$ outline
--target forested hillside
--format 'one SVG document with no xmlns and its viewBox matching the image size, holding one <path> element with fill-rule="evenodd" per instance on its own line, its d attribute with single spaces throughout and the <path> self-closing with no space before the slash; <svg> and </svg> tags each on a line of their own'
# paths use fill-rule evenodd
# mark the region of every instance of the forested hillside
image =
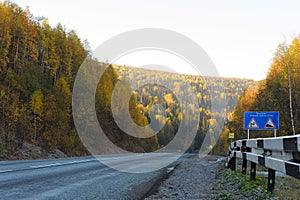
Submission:
<svg viewBox="0 0 300 200">
<path fill-rule="evenodd" d="M 199 150 L 206 133 L 211 135 L 212 144 L 213 142 L 218 140 L 218 135 L 215 135 L 218 129 L 222 130 L 223 124 L 227 122 L 227 115 L 232 112 L 236 105 L 238 99 L 248 87 L 256 85 L 253 80 L 215 77 L 205 77 L 189 75 L 185 75 L 130 67 L 114 66 L 118 74 L 120 79 L 129 81 L 137 81 L 137 86 L 141 81 L 150 83 L 137 89 L 134 93 L 135 98 L 144 115 L 149 119 L 149 111 L 152 105 L 158 103 L 162 105 L 166 110 L 165 114 L 159 109 L 155 111 L 156 115 L 155 116 L 156 123 L 162 124 L 164 120 L 167 122 L 161 131 L 157 134 L 159 146 L 166 146 L 175 135 L 180 125 L 182 115 L 197 112 L 200 116 L 199 126 L 195 140 L 189 150 L 192 151 Z M 200 108 L 199 110 L 192 106 L 184 104 L 181 111 L 177 97 L 183 98 L 191 98 L 191 92 L 195 92 Z M 162 86 L 173 86 L 174 90 L 173 92 L 169 89 Z M 185 84 L 189 84 L 191 88 L 186 88 Z M 193 91 L 188 90 L 192 88 Z M 221 106 L 221 108 L 216 107 Z"/>
<path fill-rule="evenodd" d="M 74 77 L 80 65 L 87 55 L 87 52 L 83 44 L 74 31 L 69 31 L 59 24 L 55 27 L 50 27 L 46 18 L 36 18 L 30 13 L 28 9 L 23 10 L 15 4 L 10 2 L 0 3 L 0 97 L 0 154 L 11 154 L 21 147 L 24 141 L 49 149 L 58 148 L 70 155 L 80 155 L 86 153 L 82 144 L 79 138 L 76 134 L 72 120 L 71 111 L 71 94 Z"/>
<path fill-rule="evenodd" d="M 0 157 L 6 158 L 18 151 L 25 142 L 40 146 L 47 150 L 58 149 L 70 156 L 85 155 L 88 153 L 82 143 L 76 132 L 73 120 L 71 107 L 72 89 L 77 71 L 82 63 L 89 53 L 85 43 L 81 41 L 73 30 L 68 30 L 60 24 L 54 27 L 50 26 L 46 18 L 36 18 L 32 16 L 28 9 L 23 10 L 15 4 L 7 1 L 0 4 L 0 28 L 1 32 L 0 43 Z M 112 117 L 105 111 L 109 110 L 110 104 L 108 101 L 117 78 L 114 71 L 108 68 L 101 80 L 98 88 L 97 111 L 99 119 L 109 138 L 118 145 L 131 151 L 145 151 L 141 146 L 143 142 L 126 137 L 112 122 Z M 134 106 L 131 111 L 133 116 L 142 120 L 144 116 L 141 116 Z M 157 147 L 157 142 L 154 141 L 150 146 Z M 111 89 L 107 90 L 103 89 L 103 86 Z M 135 106 L 135 101 L 131 103 Z"/>
<path fill-rule="evenodd" d="M 47 150 L 58 149 L 70 156 L 84 155 L 88 154 L 76 132 L 72 115 L 72 89 L 77 71 L 84 60 L 89 54 L 88 46 L 76 35 L 75 31 L 69 30 L 60 24 L 51 27 L 46 18 L 35 18 L 27 9 L 23 10 L 14 3 L 6 1 L 0 4 L 0 158 L 7 158 L 19 150 L 25 142 L 42 147 Z M 118 66 L 110 66 L 106 70 L 99 83 L 96 95 L 96 109 L 99 122 L 110 140 L 119 146 L 130 151 L 137 152 L 152 151 L 165 145 L 173 138 L 176 133 L 183 114 L 191 112 L 198 113 L 200 117 L 199 126 L 195 140 L 190 149 L 192 151 L 199 148 L 209 127 L 222 127 L 224 124 L 218 124 L 218 119 L 223 118 L 234 109 L 238 97 L 242 95 L 245 89 L 255 84 L 252 80 L 211 77 L 205 77 L 158 72 L 135 68 Z M 156 136 L 146 139 L 137 139 L 123 133 L 114 121 L 111 111 L 111 97 L 115 84 L 121 80 L 126 82 L 132 80 L 147 80 L 154 82 L 159 81 L 174 85 L 176 96 L 170 90 L 159 85 L 151 84 L 142 86 L 133 92 L 130 102 L 130 115 L 138 125 L 145 126 L 150 122 L 149 113 L 150 107 L 156 103 L 162 104 L 166 110 L 166 117 L 157 109 L 155 117 L 156 123 L 162 123 L 165 119 L 166 125 Z M 199 101 L 200 110 L 185 104 L 182 111 L 177 101 L 176 94 L 188 99 L 190 91 L 186 90 L 184 83 L 190 84 Z M 226 101 L 226 105 L 220 113 L 211 110 L 212 105 L 221 103 Z M 91 60 L 96 65 L 102 66 L 104 64 Z M 217 140 L 213 136 L 210 140 Z"/>
<path fill-rule="evenodd" d="M 279 111 L 280 117 L 280 128 L 277 132 L 277 136 L 293 135 L 294 133 L 298 134 L 300 130 L 300 56 L 300 37 L 296 37 L 290 45 L 284 43 L 279 45 L 274 56 L 272 65 L 269 69 L 266 79 L 260 82 L 256 85 L 247 89 L 242 97 L 240 97 L 237 105 L 233 112 L 230 116 L 228 125 L 221 136 L 219 143 L 216 147 L 215 152 L 222 153 L 226 152 L 226 146 L 228 145 L 228 132 L 234 132 L 236 136 L 236 139 L 246 138 L 247 134 L 245 130 L 243 130 L 243 113 L 246 111 Z M 251 138 L 260 137 L 272 137 L 274 133 L 271 131 L 251 131 L 250 136 Z"/>
</svg>

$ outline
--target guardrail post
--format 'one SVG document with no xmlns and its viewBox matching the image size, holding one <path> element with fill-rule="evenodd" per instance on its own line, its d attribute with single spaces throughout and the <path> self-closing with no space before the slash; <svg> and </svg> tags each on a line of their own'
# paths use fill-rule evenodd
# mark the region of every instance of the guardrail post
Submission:
<svg viewBox="0 0 300 200">
<path fill-rule="evenodd" d="M 242 162 L 242 174 L 246 174 L 247 166 L 247 159 L 244 158 Z"/>
<path fill-rule="evenodd" d="M 251 162 L 250 176 L 250 180 L 255 180 L 256 178 L 256 163 Z"/>
<path fill-rule="evenodd" d="M 275 184 L 275 175 L 276 171 L 272 169 L 268 169 L 268 183 L 267 190 L 271 192 L 274 190 Z"/>
<path fill-rule="evenodd" d="M 231 163 L 230 168 L 231 170 L 235 170 L 236 168 L 236 157 L 234 157 L 231 159 Z"/>
</svg>

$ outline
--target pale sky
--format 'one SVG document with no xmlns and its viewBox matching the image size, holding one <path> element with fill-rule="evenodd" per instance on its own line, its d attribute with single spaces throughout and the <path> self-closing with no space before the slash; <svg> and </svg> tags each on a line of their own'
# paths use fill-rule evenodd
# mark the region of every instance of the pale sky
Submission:
<svg viewBox="0 0 300 200">
<path fill-rule="evenodd" d="M 138 28 L 159 28 L 168 29 L 183 34 L 198 43 L 207 53 L 216 65 L 220 75 L 226 77 L 248 78 L 259 80 L 264 78 L 272 61 L 273 55 L 278 44 L 284 42 L 290 42 L 292 38 L 300 34 L 300 1 L 296 0 L 218 0 L 124 0 L 53 0 L 49 1 L 43 0 L 13 0 L 21 7 L 29 6 L 32 13 L 36 16 L 46 16 L 52 26 L 59 22 L 69 29 L 74 29 L 82 40 L 87 39 L 93 49 L 108 39 L 118 34 Z M 139 65 L 136 59 L 129 59 L 118 60 L 117 64 Z M 164 61 L 156 60 L 165 57 L 160 55 L 151 63 L 142 64 L 160 64 Z M 147 58 L 139 55 L 134 58 Z M 182 73 L 189 73 L 188 70 Z"/>
</svg>

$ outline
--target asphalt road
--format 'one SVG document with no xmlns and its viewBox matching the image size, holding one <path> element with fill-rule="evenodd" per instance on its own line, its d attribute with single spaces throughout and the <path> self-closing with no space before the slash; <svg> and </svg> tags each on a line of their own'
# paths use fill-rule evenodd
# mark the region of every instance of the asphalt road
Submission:
<svg viewBox="0 0 300 200">
<path fill-rule="evenodd" d="M 159 162 L 165 162 L 173 156 L 172 154 L 159 154 L 159 160 L 157 154 L 136 154 L 134 155 L 122 155 L 106 156 L 102 158 L 106 164 L 112 165 L 115 169 L 106 166 L 93 157 L 68 158 L 62 159 L 39 160 L 21 161 L 4 161 L 0 162 L 0 199 L 7 199 L 11 200 L 16 199 L 121 199 L 141 199 L 163 176 L 166 172 L 168 168 L 175 164 L 152 172 L 144 173 L 127 173 L 116 169 L 126 169 L 126 167 L 131 167 L 130 171 L 141 169 Z M 187 155 L 178 160 L 184 160 Z M 134 163 L 134 165 L 128 165 L 128 163 Z"/>
</svg>

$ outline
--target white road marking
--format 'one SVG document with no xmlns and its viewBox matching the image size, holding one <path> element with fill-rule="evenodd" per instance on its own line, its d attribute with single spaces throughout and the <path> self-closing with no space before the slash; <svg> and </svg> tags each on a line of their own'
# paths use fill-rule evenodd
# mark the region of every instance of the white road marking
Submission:
<svg viewBox="0 0 300 200">
<path fill-rule="evenodd" d="M 0 170 L 0 173 L 10 172 L 14 170 Z"/>
<path fill-rule="evenodd" d="M 43 165 L 38 165 L 30 166 L 28 167 L 36 169 L 39 168 L 43 168 L 57 166 L 67 165 L 72 164 L 82 163 L 94 161 L 97 159 L 85 159 L 87 160 L 72 161 L 69 162 L 55 163 Z"/>
</svg>

